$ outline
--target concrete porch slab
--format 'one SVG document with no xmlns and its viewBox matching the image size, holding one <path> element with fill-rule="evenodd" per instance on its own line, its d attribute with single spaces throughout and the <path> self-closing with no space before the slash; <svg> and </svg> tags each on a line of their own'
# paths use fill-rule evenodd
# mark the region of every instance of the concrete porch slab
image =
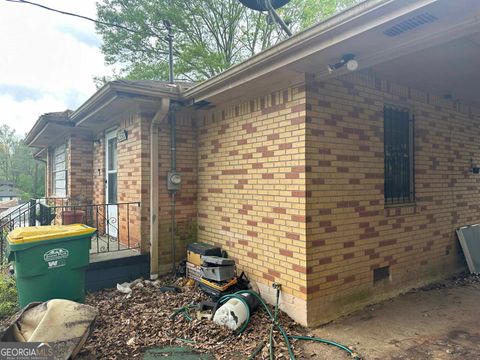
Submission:
<svg viewBox="0 0 480 360">
<path fill-rule="evenodd" d="M 123 244 L 118 242 L 118 239 L 113 237 L 103 236 L 98 237 L 94 236 L 91 241 L 90 258 L 90 263 L 96 262 L 122 258 L 140 255 L 140 249 L 130 249 Z"/>
</svg>

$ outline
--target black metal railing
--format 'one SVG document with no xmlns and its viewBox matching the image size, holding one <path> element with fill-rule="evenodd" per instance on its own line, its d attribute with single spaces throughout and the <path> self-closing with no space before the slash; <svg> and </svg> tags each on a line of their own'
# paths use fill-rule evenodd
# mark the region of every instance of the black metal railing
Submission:
<svg viewBox="0 0 480 360">
<path fill-rule="evenodd" d="M 35 211 L 37 206 L 37 202 L 41 199 L 31 199 L 30 201 L 16 207 L 12 210 L 7 212 L 7 214 L 0 218 L 0 264 L 4 264 L 6 261 L 6 240 L 8 233 L 18 227 L 32 226 L 36 225 L 35 216 Z"/>
<path fill-rule="evenodd" d="M 54 225 L 81 223 L 96 228 L 97 232 L 92 238 L 91 253 L 101 253 L 114 252 L 126 250 L 139 249 L 141 242 L 141 230 L 140 226 L 141 212 L 140 202 L 127 202 L 111 204 L 80 204 L 72 205 L 67 199 L 49 198 L 33 199 L 0 220 L 0 261 L 5 262 L 6 237 L 9 232 L 18 227 Z"/>
<path fill-rule="evenodd" d="M 92 239 L 92 252 L 96 253 L 113 252 L 140 248 L 140 220 L 141 216 L 140 211 L 140 202 L 122 202 L 124 203 L 104 204 L 67 205 L 40 207 L 39 216 L 42 225 L 51 224 L 81 223 L 96 228 L 97 231 Z"/>
</svg>

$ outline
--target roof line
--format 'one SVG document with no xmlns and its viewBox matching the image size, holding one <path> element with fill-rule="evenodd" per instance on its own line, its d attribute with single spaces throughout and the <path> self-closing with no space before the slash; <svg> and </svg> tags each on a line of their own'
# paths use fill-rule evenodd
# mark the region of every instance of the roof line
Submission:
<svg viewBox="0 0 480 360">
<path fill-rule="evenodd" d="M 58 115 L 63 115 L 63 119 L 69 119 L 69 114 L 72 110 L 66 110 L 66 111 L 54 113 L 46 113 L 41 115 L 27 134 L 24 141 L 27 146 L 30 146 L 30 144 L 36 137 L 39 132 L 50 122 L 66 126 L 73 126 L 70 121 L 61 121 L 54 119 L 50 118 L 51 116 Z"/>
<path fill-rule="evenodd" d="M 244 62 L 237 64 L 205 81 L 186 90 L 184 94 L 186 98 L 200 97 L 212 89 L 225 83 L 234 78 L 255 70 L 260 67 L 277 62 L 288 53 L 293 53 L 306 46 L 313 40 L 331 31 L 373 11 L 392 3 L 399 3 L 399 0 L 368 0 L 352 7 L 310 27 L 303 31 L 296 34 L 280 43 L 265 50 L 253 56 Z M 424 1 L 418 1 L 418 3 L 431 3 L 439 0 L 426 0 Z M 234 84 L 228 84 L 228 87 L 234 87 Z"/>
<path fill-rule="evenodd" d="M 115 97 L 118 92 L 122 92 L 137 95 L 153 97 L 167 97 L 173 99 L 181 99 L 181 95 L 177 87 L 173 87 L 168 91 L 149 87 L 138 84 L 126 84 L 121 81 L 114 81 L 106 84 L 88 99 L 77 109 L 71 114 L 70 119 L 76 123 L 81 121 L 84 116 L 103 103 L 108 100 L 111 96 Z"/>
</svg>

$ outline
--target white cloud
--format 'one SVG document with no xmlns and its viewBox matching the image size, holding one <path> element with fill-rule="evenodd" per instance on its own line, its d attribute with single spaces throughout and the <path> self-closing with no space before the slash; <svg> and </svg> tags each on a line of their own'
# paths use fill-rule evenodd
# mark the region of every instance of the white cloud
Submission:
<svg viewBox="0 0 480 360">
<path fill-rule="evenodd" d="M 54 13 L 29 5 L 0 1 L 0 89 L 29 89 L 34 96 L 30 98 L 20 97 L 16 93 L 0 92 L 0 123 L 14 127 L 20 134 L 29 130 L 40 114 L 48 112 L 59 111 L 77 107 L 95 92 L 94 76 L 107 75 L 112 72 L 105 66 L 103 56 L 97 46 L 93 46 L 98 37 L 95 33 L 94 24 L 88 21 Z M 96 18 L 95 0 L 86 0 L 42 1 L 37 1 L 47 6 Z"/>
<path fill-rule="evenodd" d="M 32 100 L 16 101 L 13 97 L 6 95 L 8 96 L 0 96 L 0 109 L 1 123 L 9 126 L 13 128 L 22 136 L 30 130 L 33 124 L 40 115 L 47 112 L 62 111 L 66 109 L 64 101 L 60 98 L 50 95 L 46 95 L 37 100 Z"/>
</svg>

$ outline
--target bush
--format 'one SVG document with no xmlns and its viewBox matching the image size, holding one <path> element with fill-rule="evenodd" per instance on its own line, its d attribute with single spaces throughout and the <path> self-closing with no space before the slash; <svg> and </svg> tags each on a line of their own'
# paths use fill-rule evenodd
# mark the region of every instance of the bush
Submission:
<svg viewBox="0 0 480 360">
<path fill-rule="evenodd" d="M 16 286 L 14 278 L 5 273 L 5 271 L 1 271 L 0 274 L 0 320 L 10 316 L 14 314 L 18 309 L 17 295 Z"/>
</svg>

